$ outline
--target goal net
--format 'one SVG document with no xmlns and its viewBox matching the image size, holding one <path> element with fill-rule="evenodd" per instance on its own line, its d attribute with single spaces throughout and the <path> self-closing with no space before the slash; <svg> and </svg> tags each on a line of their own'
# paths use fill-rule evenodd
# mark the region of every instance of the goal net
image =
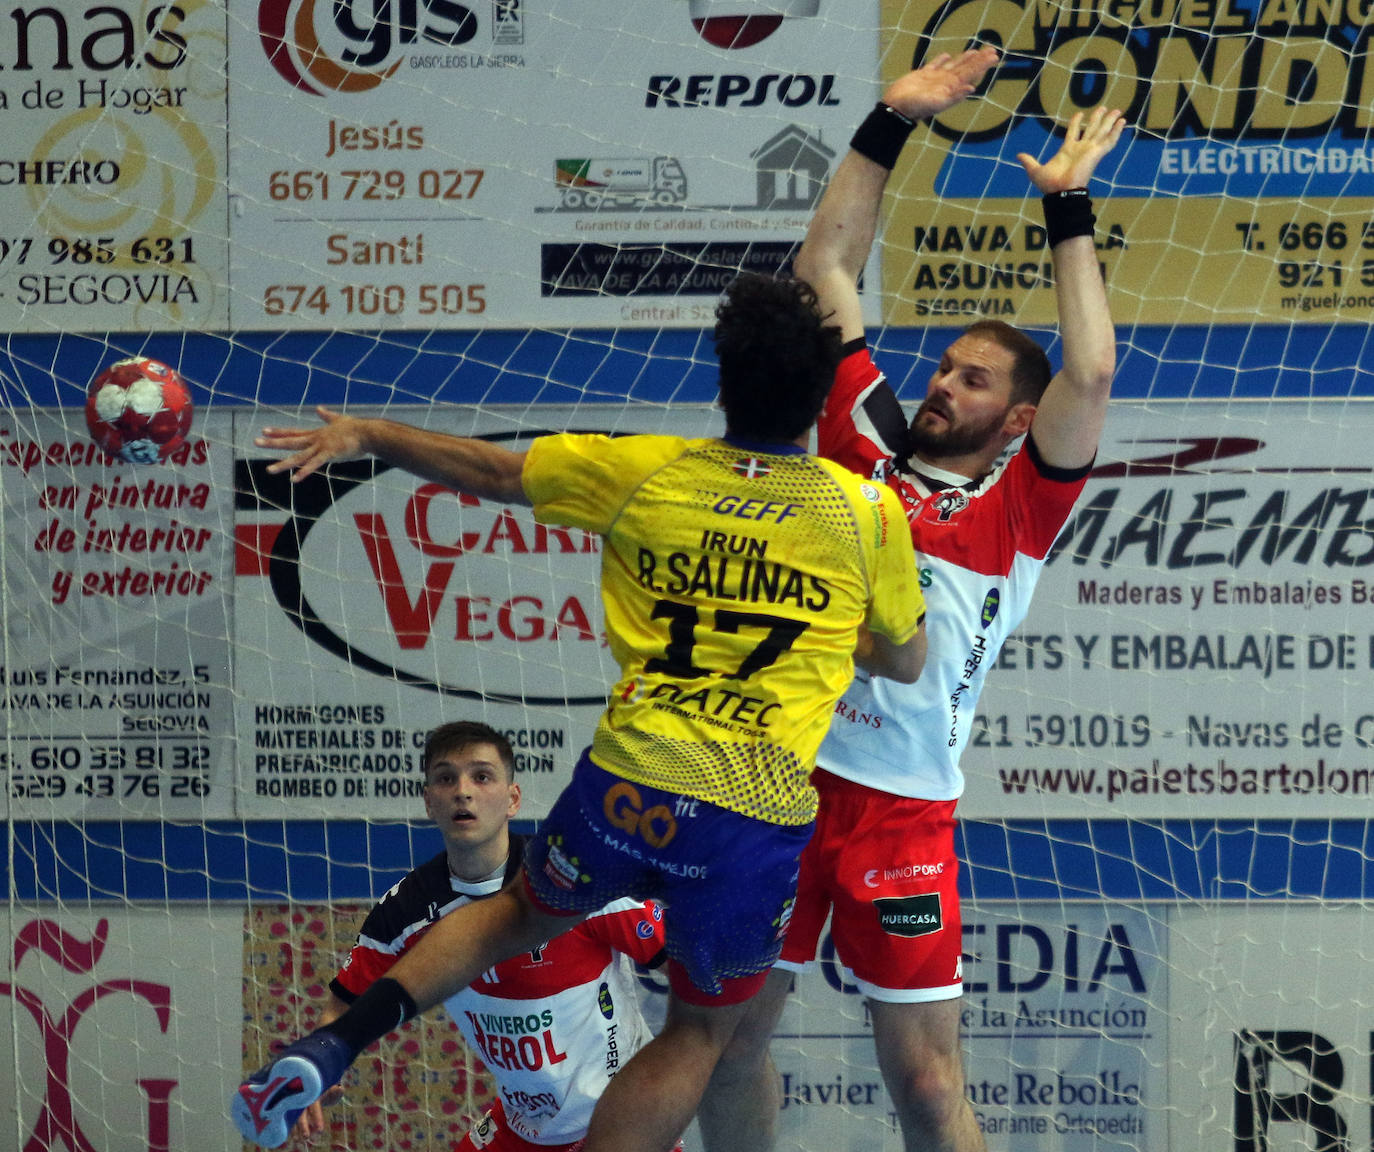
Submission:
<svg viewBox="0 0 1374 1152">
<path fill-rule="evenodd" d="M 963 765 L 964 1031 L 970 1098 L 993 1149 L 1354 1148 L 1370 1144 L 1374 1014 L 1365 1002 L 1374 588 L 1374 408 L 1374 84 L 1367 4 L 1356 0 L 950 0 L 607 0 L 589 7 L 507 0 L 257 0 L 256 5 L 114 3 L 96 7 L 21 3 L 0 18 L 0 327 L 0 516 L 6 915 L 0 1144 L 23 1152 L 235 1148 L 227 1094 L 276 1045 L 311 1027 L 366 908 L 440 845 L 420 799 L 423 734 L 444 719 L 482 719 L 512 738 L 528 831 L 565 783 L 614 679 L 600 621 L 597 540 L 361 460 L 293 485 L 253 441 L 264 426 L 312 425 L 321 404 L 523 447 L 544 430 L 718 434 L 710 328 L 719 291 L 740 270 L 786 270 L 824 185 L 884 83 L 937 53 L 994 43 L 1003 59 L 976 97 L 915 131 L 895 172 L 862 292 L 871 349 L 905 403 L 917 403 L 946 343 L 979 316 L 1028 327 L 1061 359 L 1043 218 L 1016 156 L 1050 156 L 1070 115 L 1102 105 L 1123 109 L 1132 127 L 1094 179 L 1099 257 L 1119 332 L 1117 385 L 1097 464 L 1022 624 L 994 660 Z M 783 1081 L 781 1149 L 900 1149 L 864 1003 L 827 943 L 819 966 L 801 978 L 773 1047 Z M 361 1062 L 334 1117 L 331 1147 L 448 1149 L 492 1098 L 493 1081 L 439 1016 L 414 1023 Z M 193 403 L 189 432 L 158 464 L 111 461 L 90 439 L 91 381 L 123 359 L 151 359 L 184 377 Z M 158 451 L 158 396 L 117 434 Z M 644 976 L 646 1012 L 662 1016 L 662 979 Z"/>
</svg>

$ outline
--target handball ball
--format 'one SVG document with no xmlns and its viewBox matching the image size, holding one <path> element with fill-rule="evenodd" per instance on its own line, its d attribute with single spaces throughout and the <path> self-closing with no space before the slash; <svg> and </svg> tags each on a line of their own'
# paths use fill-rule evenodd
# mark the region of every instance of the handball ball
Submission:
<svg viewBox="0 0 1374 1152">
<path fill-rule="evenodd" d="M 144 358 L 130 358 L 116 362 L 98 375 L 89 386 L 86 407 L 86 421 L 93 440 L 107 455 L 132 463 L 156 463 L 166 459 L 184 440 L 190 428 L 193 408 L 189 389 L 180 374 L 174 369 L 155 360 Z"/>
</svg>

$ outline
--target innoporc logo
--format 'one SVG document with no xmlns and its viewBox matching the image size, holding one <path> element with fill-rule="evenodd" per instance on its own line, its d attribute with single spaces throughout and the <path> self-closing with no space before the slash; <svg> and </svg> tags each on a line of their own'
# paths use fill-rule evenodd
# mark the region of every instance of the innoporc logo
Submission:
<svg viewBox="0 0 1374 1152">
<path fill-rule="evenodd" d="M 394 74 L 404 60 L 406 49 L 422 41 L 453 48 L 468 42 L 476 36 L 479 22 L 472 8 L 449 0 L 259 0 L 258 31 L 268 60 L 279 75 L 298 90 L 317 96 L 335 92 L 360 92 L 374 89 Z"/>
</svg>

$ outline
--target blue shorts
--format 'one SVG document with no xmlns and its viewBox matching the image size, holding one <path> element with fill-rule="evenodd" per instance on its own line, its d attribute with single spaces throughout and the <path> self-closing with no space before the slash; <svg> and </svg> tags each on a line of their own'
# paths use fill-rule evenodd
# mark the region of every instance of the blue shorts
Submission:
<svg viewBox="0 0 1374 1152">
<path fill-rule="evenodd" d="M 723 1004 L 748 998 L 779 955 L 794 900 L 801 852 L 811 835 L 813 825 L 785 826 L 763 822 L 694 798 L 631 782 L 597 767 L 585 752 L 574 769 L 573 778 L 525 848 L 525 869 L 529 891 L 538 904 L 553 912 L 593 912 L 618 898 L 656 899 L 665 905 L 666 946 L 674 991 L 692 1003 Z M 686 980 L 672 978 L 674 964 Z"/>
</svg>

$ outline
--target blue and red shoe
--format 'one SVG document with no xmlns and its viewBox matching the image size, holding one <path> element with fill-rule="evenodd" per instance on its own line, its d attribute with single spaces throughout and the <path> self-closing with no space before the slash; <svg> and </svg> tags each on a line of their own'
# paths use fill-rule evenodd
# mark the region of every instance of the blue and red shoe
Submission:
<svg viewBox="0 0 1374 1152">
<path fill-rule="evenodd" d="M 277 1148 L 286 1142 L 301 1112 L 341 1080 L 355 1056 L 346 1043 L 330 1031 L 311 1034 L 295 1041 L 241 1084 L 231 1101 L 231 1116 L 242 1137 L 266 1148 Z"/>
</svg>

